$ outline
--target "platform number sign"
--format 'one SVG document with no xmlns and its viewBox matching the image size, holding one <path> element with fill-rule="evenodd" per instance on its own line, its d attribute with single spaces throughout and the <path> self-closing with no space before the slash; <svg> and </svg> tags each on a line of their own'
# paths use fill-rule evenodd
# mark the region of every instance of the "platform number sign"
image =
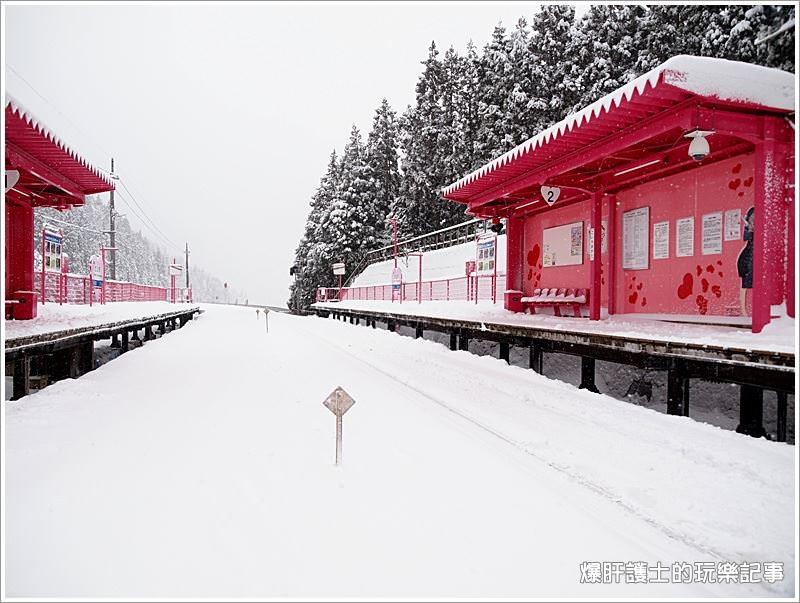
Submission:
<svg viewBox="0 0 800 603">
<path fill-rule="evenodd" d="M 548 205 L 551 206 L 557 201 L 560 195 L 561 189 L 557 187 L 542 186 L 540 190 L 543 198 Z"/>
</svg>

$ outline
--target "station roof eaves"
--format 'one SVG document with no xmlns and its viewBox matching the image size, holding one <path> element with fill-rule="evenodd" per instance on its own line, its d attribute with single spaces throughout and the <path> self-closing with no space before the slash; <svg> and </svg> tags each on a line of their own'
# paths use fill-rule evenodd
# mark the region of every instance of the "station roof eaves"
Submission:
<svg viewBox="0 0 800 603">
<path fill-rule="evenodd" d="M 465 202 L 470 195 L 458 194 L 464 188 L 489 177 L 497 170 L 587 125 L 594 120 L 649 92 L 657 96 L 657 91 L 660 86 L 676 88 L 692 96 L 702 97 L 733 104 L 745 105 L 750 109 L 761 109 L 792 114 L 795 108 L 795 74 L 751 64 L 714 58 L 678 55 L 584 108 L 553 125 L 504 154 L 444 188 L 441 192 L 444 198 Z M 487 187 L 496 185 L 494 180 Z"/>
<path fill-rule="evenodd" d="M 113 190 L 115 186 L 110 177 L 71 148 L 40 120 L 21 104 L 15 97 L 6 92 L 5 105 L 5 119 L 6 141 L 14 143 L 27 153 L 51 168 L 58 171 L 81 187 L 88 194 L 95 194 Z"/>
</svg>

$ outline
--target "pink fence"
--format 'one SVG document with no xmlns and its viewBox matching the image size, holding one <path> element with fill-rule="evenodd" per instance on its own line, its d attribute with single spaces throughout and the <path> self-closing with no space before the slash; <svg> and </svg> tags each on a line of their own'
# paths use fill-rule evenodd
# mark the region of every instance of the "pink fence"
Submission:
<svg viewBox="0 0 800 603">
<path fill-rule="evenodd" d="M 46 302 L 58 302 L 60 297 L 64 303 L 73 304 L 88 304 L 91 292 L 89 277 L 84 275 L 45 272 L 45 294 L 44 298 Z M 117 281 L 107 281 L 105 289 L 105 302 L 132 301 L 165 301 L 172 299 L 168 288 Z M 41 301 L 41 272 L 37 272 L 35 283 L 35 289 Z M 176 302 L 188 301 L 183 289 L 176 289 Z M 94 287 L 95 296 L 94 303 L 99 302 L 99 287 Z M 60 284 L 58 278 L 62 276 Z"/>
<path fill-rule="evenodd" d="M 380 285 L 356 287 L 341 288 L 341 302 L 350 300 L 414 302 L 427 301 L 467 301 L 490 300 L 496 304 L 497 277 L 493 275 L 487 275 L 427 281 L 419 283 L 404 283 L 393 293 L 392 285 Z M 340 301 L 339 288 L 318 288 L 316 298 L 317 302 L 332 301 Z"/>
</svg>

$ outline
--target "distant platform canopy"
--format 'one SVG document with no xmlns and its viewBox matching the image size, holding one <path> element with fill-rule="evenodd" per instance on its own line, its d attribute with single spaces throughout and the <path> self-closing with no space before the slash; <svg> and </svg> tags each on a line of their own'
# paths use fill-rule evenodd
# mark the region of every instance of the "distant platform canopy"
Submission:
<svg viewBox="0 0 800 603">
<path fill-rule="evenodd" d="M 750 64 L 719 59 L 681 55 L 672 58 L 661 65 L 543 131 L 520 145 L 443 189 L 443 198 L 467 205 L 467 212 L 478 217 L 506 217 L 548 209 L 540 191 L 542 186 L 561 187 L 560 206 L 588 197 L 593 190 L 611 193 L 697 166 L 719 161 L 751 150 L 755 141 L 783 134 L 766 132 L 757 117 L 767 114 L 783 117 L 794 113 L 795 74 Z M 685 134 L 697 130 L 714 133 L 708 137 L 712 152 L 700 163 L 691 158 L 687 151 L 691 141 Z"/>
<path fill-rule="evenodd" d="M 6 152 L 5 171 L 19 172 L 18 180 L 7 193 L 8 197 L 17 202 L 27 203 L 33 207 L 42 206 L 57 207 L 63 209 L 83 205 L 86 196 L 110 191 L 115 188 L 111 179 L 70 148 L 12 97 L 7 95 L 5 105 L 5 148 Z"/>
<path fill-rule="evenodd" d="M 112 180 L 71 149 L 13 98 L 7 95 L 5 107 L 5 245 L 6 263 L 5 280 L 6 292 L 5 317 L 25 320 L 37 317 L 37 294 L 34 289 L 34 207 L 52 207 L 62 210 L 84 205 L 86 196 L 110 191 L 115 188 Z"/>
</svg>

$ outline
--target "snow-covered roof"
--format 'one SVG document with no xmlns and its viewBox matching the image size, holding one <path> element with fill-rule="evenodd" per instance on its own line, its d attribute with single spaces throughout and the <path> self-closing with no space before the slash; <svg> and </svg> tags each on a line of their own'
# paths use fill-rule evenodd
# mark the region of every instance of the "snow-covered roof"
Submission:
<svg viewBox="0 0 800 603">
<path fill-rule="evenodd" d="M 113 182 L 107 174 L 93 165 L 78 153 L 71 148 L 30 111 L 26 108 L 13 96 L 6 92 L 5 105 L 7 115 L 10 108 L 12 115 L 17 116 L 32 128 L 37 133 L 51 142 L 59 149 L 97 178 L 103 181 L 108 187 L 104 190 L 111 190 L 114 186 Z M 9 140 L 9 131 L 10 127 L 7 119 L 6 126 L 6 139 Z"/>
<path fill-rule="evenodd" d="M 642 94 L 649 88 L 654 89 L 662 83 L 695 95 L 736 103 L 746 103 L 769 109 L 789 112 L 794 110 L 795 88 L 795 74 L 753 64 L 714 58 L 685 55 L 679 55 L 671 58 L 657 67 L 541 132 L 513 149 L 443 189 L 442 194 L 447 195 L 523 155 L 542 146 L 608 112 L 622 103 Z"/>
</svg>

